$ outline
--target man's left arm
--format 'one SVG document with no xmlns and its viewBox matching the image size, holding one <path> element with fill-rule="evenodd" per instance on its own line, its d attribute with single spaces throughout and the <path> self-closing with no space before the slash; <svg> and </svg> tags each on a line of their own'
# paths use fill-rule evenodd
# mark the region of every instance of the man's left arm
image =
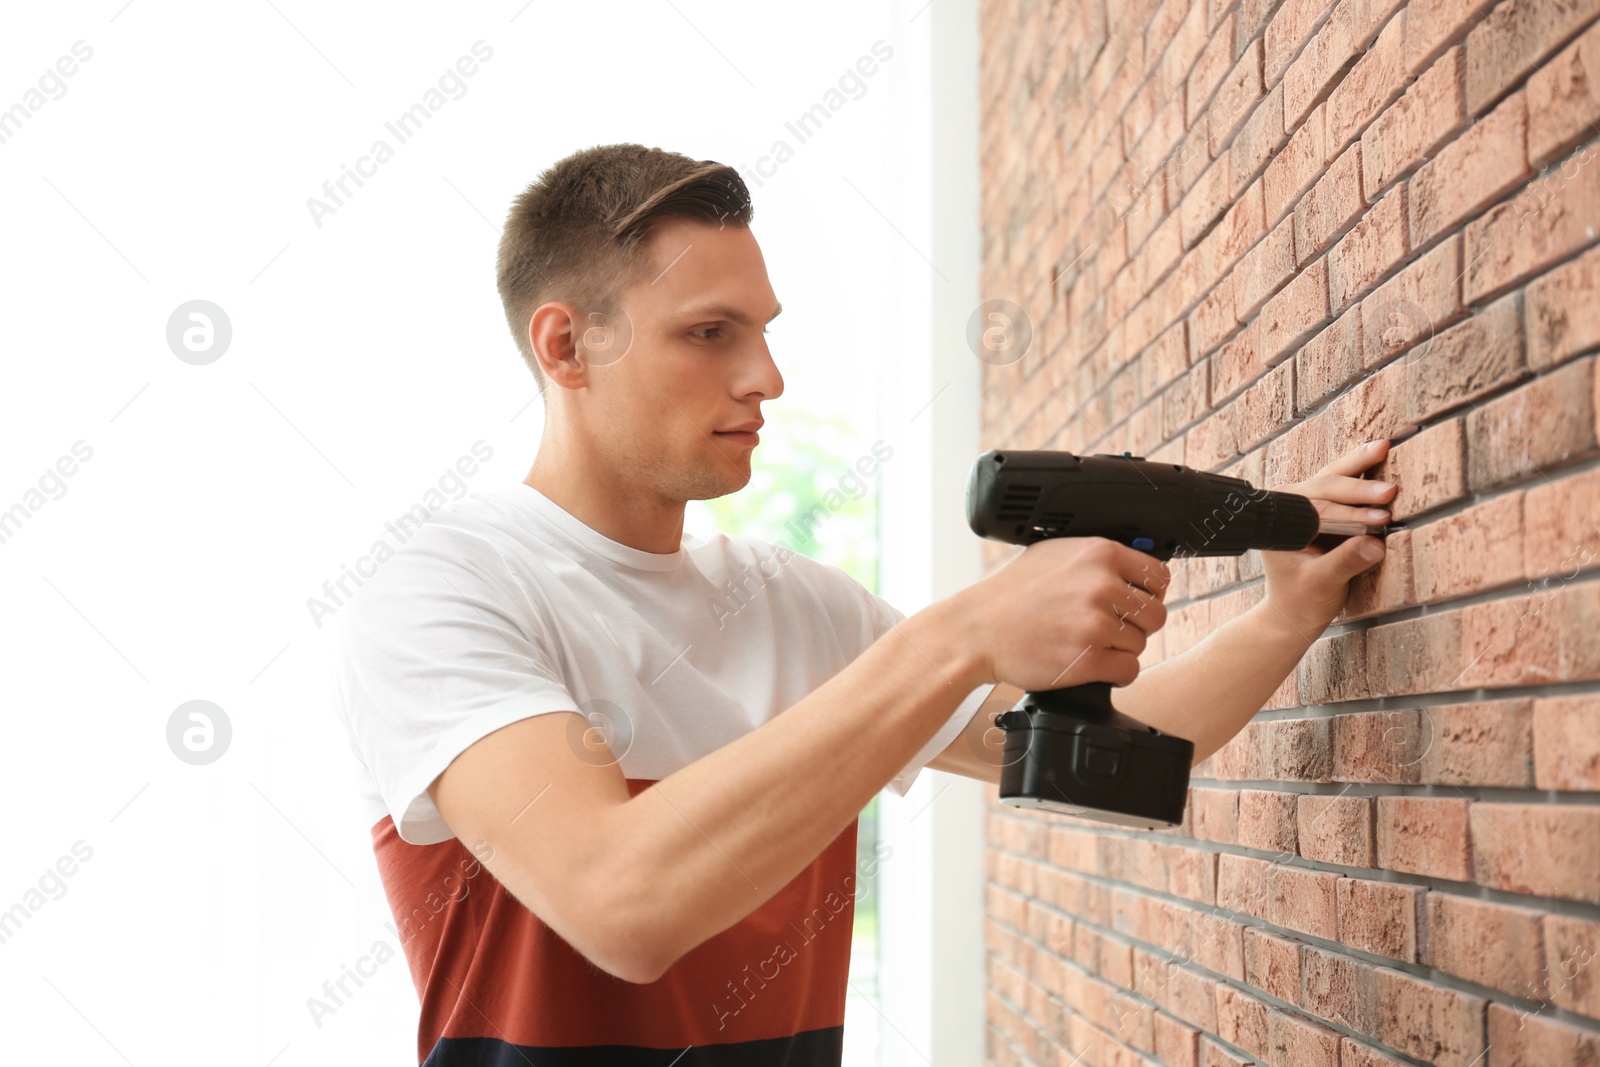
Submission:
<svg viewBox="0 0 1600 1067">
<path fill-rule="evenodd" d="M 1359 534 L 1326 551 L 1312 546 L 1295 552 L 1262 552 L 1266 591 L 1263 599 L 1183 653 L 1141 670 L 1132 683 L 1110 690 L 1116 709 L 1164 732 L 1194 742 L 1196 764 L 1216 751 L 1252 719 L 1346 604 L 1351 579 L 1380 561 L 1387 550 L 1381 538 Z M 1352 449 L 1304 481 L 1276 488 L 1310 497 L 1322 517 L 1383 524 L 1390 513 L 1382 506 L 1396 490 L 1391 483 L 1369 481 L 1358 475 L 1385 458 L 1390 441 L 1382 439 Z M 998 683 L 965 729 L 928 766 L 998 784 L 1000 731 L 992 725 L 995 716 L 1014 705 L 1024 691 L 1003 682 Z M 1377 549 L 1371 559 L 1360 554 L 1368 546 Z"/>
</svg>

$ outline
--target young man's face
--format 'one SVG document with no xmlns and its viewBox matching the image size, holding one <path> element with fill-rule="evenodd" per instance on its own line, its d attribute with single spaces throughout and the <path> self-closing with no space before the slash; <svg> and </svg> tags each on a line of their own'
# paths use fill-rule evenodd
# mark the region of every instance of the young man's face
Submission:
<svg viewBox="0 0 1600 1067">
<path fill-rule="evenodd" d="M 707 499 L 733 492 L 748 483 L 755 440 L 728 431 L 764 419 L 760 402 L 781 396 L 784 384 L 763 332 L 779 309 L 758 244 L 748 227 L 669 219 L 655 225 L 648 241 L 655 267 L 620 300 L 631 332 L 626 353 L 592 369 L 586 414 L 591 440 L 613 460 L 613 466 L 647 489 L 674 500 Z"/>
</svg>

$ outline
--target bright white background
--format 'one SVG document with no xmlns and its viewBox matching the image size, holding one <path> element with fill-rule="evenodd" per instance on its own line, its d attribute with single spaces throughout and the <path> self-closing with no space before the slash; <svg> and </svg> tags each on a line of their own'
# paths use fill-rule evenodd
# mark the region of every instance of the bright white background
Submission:
<svg viewBox="0 0 1600 1067">
<path fill-rule="evenodd" d="M 925 339 L 929 266 L 906 188 L 921 180 L 905 134 L 926 124 L 929 21 L 922 0 L 770 7 L 692 0 L 628 3 L 316 4 L 287 0 L 216 4 L 113 0 L 15 9 L 0 40 L 0 110 L 15 105 L 80 39 L 94 54 L 0 148 L 0 194 L 4 200 L 0 511 L 13 507 L 80 440 L 93 454 L 0 548 L 9 710 L 0 771 L 9 835 L 0 856 L 0 912 L 46 883 L 45 903 L 0 944 L 7 1059 L 48 1053 L 79 1065 L 414 1063 L 416 995 L 398 952 L 319 1028 L 306 1003 L 379 941 L 395 946 L 339 730 L 319 681 L 323 645 L 306 603 L 481 440 L 494 450 L 466 490 L 498 489 L 526 475 L 538 441 L 541 409 L 506 327 L 493 280 L 499 224 L 512 197 L 556 159 L 589 145 L 631 140 L 738 165 L 753 189 L 756 233 L 784 311 L 770 338 L 788 389 L 763 412 L 777 431 L 788 408 L 845 416 L 856 430 L 851 456 L 927 403 L 928 394 L 879 397 L 880 369 L 907 335 Z M 233 726 L 228 751 L 209 767 L 181 763 L 166 745 L 168 716 L 191 699 L 215 701 Z M 168 316 L 193 298 L 219 304 L 233 326 L 229 350 L 206 367 L 180 362 L 166 344 Z M 384 130 L 481 39 L 494 54 L 408 143 Z M 895 51 L 814 137 L 803 144 L 784 126 L 814 105 L 880 39 Z M 382 137 L 396 153 L 318 228 L 305 203 Z M 93 855 L 57 883 L 46 875 L 76 844 Z M 780 138 L 795 157 L 763 176 L 756 167 Z"/>
</svg>

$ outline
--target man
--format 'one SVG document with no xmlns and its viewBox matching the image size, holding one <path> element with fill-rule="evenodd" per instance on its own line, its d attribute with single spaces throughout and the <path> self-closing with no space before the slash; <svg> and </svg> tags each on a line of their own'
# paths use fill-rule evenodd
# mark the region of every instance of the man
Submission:
<svg viewBox="0 0 1600 1067">
<path fill-rule="evenodd" d="M 1033 545 L 981 582 L 908 618 L 838 570 L 751 537 L 686 535 L 684 502 L 732 493 L 748 483 L 763 404 L 784 390 L 763 329 L 781 310 L 752 231 L 748 193 L 733 168 L 627 143 L 581 151 L 550 168 L 515 201 L 500 245 L 499 286 L 514 337 L 546 396 L 547 422 L 532 470 L 521 485 L 461 501 L 437 514 L 339 616 L 338 699 L 368 783 L 376 858 L 422 1004 L 417 1056 L 428 1063 L 838 1064 L 841 1046 L 855 879 L 856 816 L 885 784 L 903 796 L 922 766 L 997 782 L 982 736 L 1024 689 L 1112 681 L 1119 709 L 1195 743 L 1197 761 L 1216 750 L 1258 710 L 1341 607 L 1373 537 L 1353 537 L 1330 552 L 1266 553 L 1266 601 L 1208 637 L 1200 649 L 1140 672 L 1137 657 L 1165 619 L 1166 565 L 1109 539 L 1064 539 Z M 1393 490 L 1356 477 L 1385 454 L 1382 444 L 1344 456 L 1298 487 L 1332 517 L 1359 518 Z"/>
</svg>

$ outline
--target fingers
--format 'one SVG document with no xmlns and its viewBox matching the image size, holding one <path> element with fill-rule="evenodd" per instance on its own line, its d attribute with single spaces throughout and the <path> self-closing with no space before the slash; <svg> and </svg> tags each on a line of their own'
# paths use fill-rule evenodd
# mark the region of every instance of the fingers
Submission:
<svg viewBox="0 0 1600 1067">
<path fill-rule="evenodd" d="M 1294 491 L 1311 498 L 1344 504 L 1368 506 L 1383 506 L 1391 500 L 1397 488 L 1394 483 L 1321 473 L 1294 487 Z"/>
<path fill-rule="evenodd" d="M 1125 686 L 1135 679 L 1140 669 L 1137 655 L 1132 652 L 1108 648 L 1085 649 L 1080 655 L 1075 656 L 1051 682 L 1047 688 L 1063 688 L 1085 684 L 1096 680 L 1105 681 L 1115 686 Z"/>
<path fill-rule="evenodd" d="M 1167 611 L 1160 597 L 1132 584 L 1126 586 L 1114 596 L 1110 606 L 1117 617 L 1119 629 L 1137 628 L 1143 636 L 1152 633 L 1163 626 L 1167 616 Z"/>
<path fill-rule="evenodd" d="M 1146 553 L 1107 539 L 1106 544 L 1113 553 L 1113 568 L 1120 577 L 1130 584 L 1158 597 L 1164 596 L 1171 582 L 1170 568 L 1163 562 Z"/>
<path fill-rule="evenodd" d="M 1380 438 L 1356 446 L 1326 465 L 1318 472 L 1318 476 L 1326 474 L 1353 476 L 1359 474 L 1379 462 L 1388 454 L 1389 442 L 1388 438 Z"/>
</svg>

